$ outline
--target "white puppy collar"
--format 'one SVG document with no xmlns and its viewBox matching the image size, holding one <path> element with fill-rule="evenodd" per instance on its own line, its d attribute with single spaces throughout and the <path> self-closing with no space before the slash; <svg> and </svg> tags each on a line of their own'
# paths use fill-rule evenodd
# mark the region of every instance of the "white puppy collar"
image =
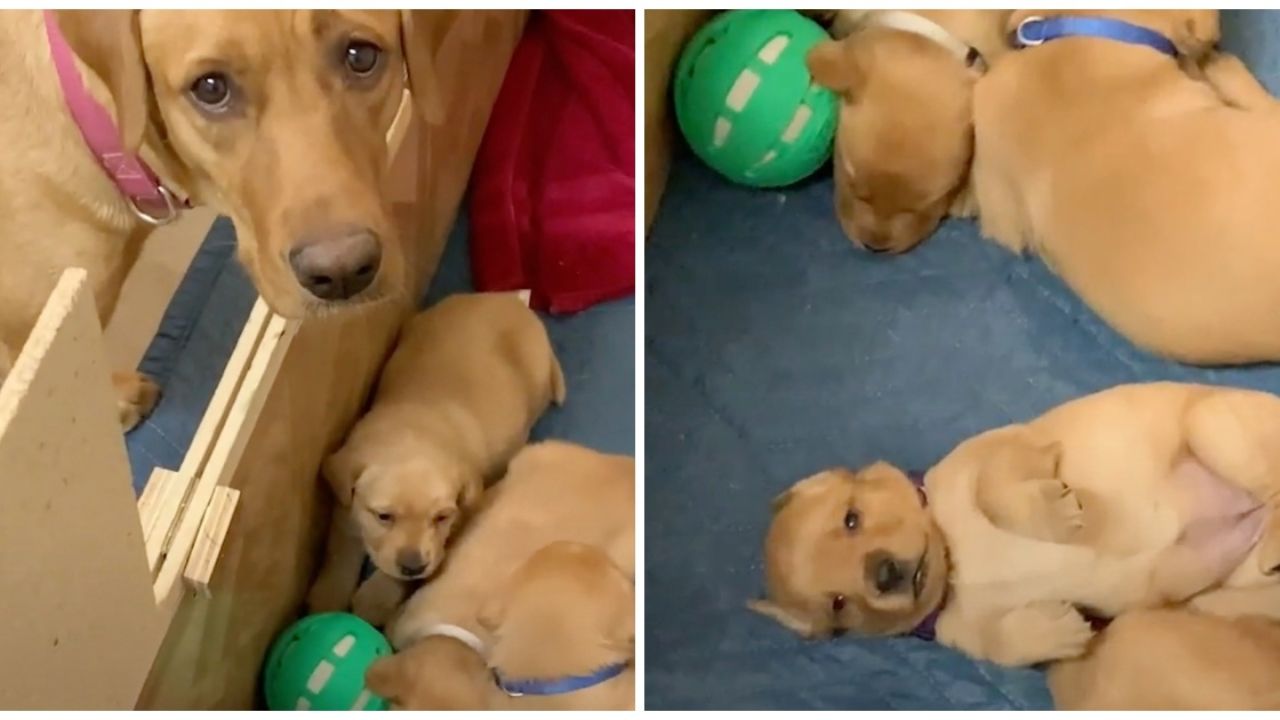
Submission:
<svg viewBox="0 0 1280 720">
<path fill-rule="evenodd" d="M 402 645 L 406 647 L 430 637 L 437 636 L 449 637 L 457 640 L 468 646 L 483 657 L 488 657 L 484 642 L 475 634 L 463 627 L 447 623 L 439 623 L 427 627 L 423 630 L 410 636 Z"/>
<path fill-rule="evenodd" d="M 910 33 L 926 38 L 942 46 L 970 67 L 980 73 L 985 72 L 987 68 L 985 59 L 976 48 L 960 40 L 939 24 L 914 12 L 894 10 L 872 11 L 862 24 L 863 27 L 882 27 Z"/>
</svg>

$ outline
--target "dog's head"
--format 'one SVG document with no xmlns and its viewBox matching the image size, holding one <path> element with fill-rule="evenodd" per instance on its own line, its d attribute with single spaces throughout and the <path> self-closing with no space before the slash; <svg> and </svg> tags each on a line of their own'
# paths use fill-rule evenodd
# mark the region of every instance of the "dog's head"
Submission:
<svg viewBox="0 0 1280 720">
<path fill-rule="evenodd" d="M 392 11 L 176 11 L 62 11 L 56 18 L 73 51 L 109 90 L 125 148 L 136 151 L 145 141 L 184 190 L 233 218 L 237 230 L 239 256 L 265 300 L 278 313 L 292 318 L 403 292 L 406 262 L 383 191 L 389 163 L 386 135 L 399 108 L 407 81 L 424 108 L 437 103 L 428 42 L 409 26 L 411 14 Z"/>
<path fill-rule="evenodd" d="M 398 710 L 450 710 L 457 711 L 486 709 L 486 699 L 493 685 L 493 681 L 484 658 L 465 643 L 448 636 L 431 636 L 415 642 L 394 655 L 377 660 L 366 670 L 365 685 L 372 693 L 388 701 L 392 708 Z"/>
<path fill-rule="evenodd" d="M 575 664 L 591 670 L 634 655 L 634 583 L 600 548 L 573 542 L 554 542 L 538 550 L 511 575 L 503 590 L 489 599 L 480 610 L 477 621 L 494 637 L 489 664 L 517 677 L 545 677 Z"/>
<path fill-rule="evenodd" d="M 915 34 L 892 29 L 871 27 L 839 40 L 821 42 L 808 54 L 808 65 L 814 81 L 840 95 L 840 110 L 834 158 L 836 212 L 847 236 L 857 245 L 874 251 L 905 252 L 921 242 L 936 228 L 967 181 L 973 150 L 972 89 L 978 74 L 942 45 Z"/>
<path fill-rule="evenodd" d="M 910 631 L 941 603 L 949 577 L 944 540 L 915 487 L 903 472 L 883 462 L 859 470 L 831 469 L 800 481 L 774 501 L 774 514 L 765 542 L 767 599 L 751 603 L 751 607 L 809 638 L 835 636 L 847 631 L 868 635 L 892 635 Z"/>
<path fill-rule="evenodd" d="M 477 502 L 484 482 L 475 473 L 445 454 L 423 444 L 401 449 L 358 441 L 349 443 L 324 461 L 322 471 L 338 501 L 348 505 L 370 558 L 379 570 L 402 581 L 428 578 L 439 569 L 446 556 L 448 542 L 463 521 L 465 515 Z"/>
</svg>

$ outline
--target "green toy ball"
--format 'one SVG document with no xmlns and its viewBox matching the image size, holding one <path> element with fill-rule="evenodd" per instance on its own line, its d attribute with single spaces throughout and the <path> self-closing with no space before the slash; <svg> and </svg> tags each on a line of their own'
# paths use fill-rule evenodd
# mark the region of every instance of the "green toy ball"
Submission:
<svg viewBox="0 0 1280 720">
<path fill-rule="evenodd" d="M 347 613 L 333 612 L 308 616 L 289 627 L 273 644 L 263 671 L 263 681 L 267 705 L 270 710 L 387 710 L 387 702 L 367 691 L 364 681 L 366 670 L 375 660 L 393 654 L 390 644 L 379 631 L 357 616 Z"/>
<path fill-rule="evenodd" d="M 838 110 L 837 98 L 832 92 L 813 83 L 806 64 L 806 55 L 815 44 L 830 38 L 820 25 L 792 10 L 733 10 L 718 15 L 693 36 L 679 59 L 673 84 L 674 104 L 679 127 L 694 152 L 707 164 L 731 180 L 754 187 L 777 187 L 792 184 L 817 171 L 831 155 Z"/>
</svg>

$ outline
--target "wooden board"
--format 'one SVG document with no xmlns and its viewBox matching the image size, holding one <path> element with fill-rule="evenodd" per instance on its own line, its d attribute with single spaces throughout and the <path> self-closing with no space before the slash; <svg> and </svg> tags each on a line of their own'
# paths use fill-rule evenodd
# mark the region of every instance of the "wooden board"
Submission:
<svg viewBox="0 0 1280 720">
<path fill-rule="evenodd" d="M 261 416 L 230 484 L 242 494 L 210 583 L 211 598 L 186 592 L 137 707 L 148 709 L 253 708 L 258 671 L 270 641 L 296 616 L 317 564 L 330 501 L 316 478 L 321 458 L 338 444 L 364 404 L 400 323 L 412 306 L 407 301 L 304 322 L 291 343 L 261 411 Z M 453 223 L 487 118 L 526 15 L 518 11 L 415 11 L 417 38 L 434 49 L 444 116 L 437 125 L 413 120 L 403 147 L 416 154 L 414 163 L 395 162 L 395 173 L 409 173 L 417 194 L 414 203 L 394 205 L 415 289 L 423 289 L 438 264 L 447 230 Z"/>
<path fill-rule="evenodd" d="M 83 269 L 64 273 L 0 392 L 0 573 L 3 584 L 0 600 L 0 707 L 7 709 L 127 709 L 132 707 L 163 637 L 166 621 L 156 609 L 140 523 L 98 319 Z"/>
<path fill-rule="evenodd" d="M 680 52 L 693 33 L 713 14 L 710 10 L 645 10 L 645 96 L 644 100 L 645 134 L 645 227 L 647 233 L 655 215 L 665 188 L 672 152 L 677 135 L 670 108 L 670 78 Z"/>
</svg>

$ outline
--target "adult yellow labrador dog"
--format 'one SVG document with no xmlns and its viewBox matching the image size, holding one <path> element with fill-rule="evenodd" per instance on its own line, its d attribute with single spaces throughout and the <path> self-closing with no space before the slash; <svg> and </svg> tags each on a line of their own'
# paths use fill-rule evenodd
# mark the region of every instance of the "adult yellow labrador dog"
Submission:
<svg viewBox="0 0 1280 720">
<path fill-rule="evenodd" d="M 7 11 L 0 14 L 0 91 L 7 100 L 0 124 L 5 150 L 0 155 L 0 378 L 21 348 L 63 268 L 85 267 L 103 322 L 111 316 L 123 282 L 151 230 L 176 216 L 186 204 L 207 204 L 232 218 L 238 235 L 238 255 L 266 302 L 280 315 L 299 317 L 390 297 L 405 288 L 403 254 L 382 189 L 389 158 L 385 139 L 407 84 L 432 83 L 427 42 L 413 40 L 409 13 L 364 11 Z M 122 423 L 129 428 L 151 409 L 157 390 L 144 376 L 116 373 Z"/>
</svg>

